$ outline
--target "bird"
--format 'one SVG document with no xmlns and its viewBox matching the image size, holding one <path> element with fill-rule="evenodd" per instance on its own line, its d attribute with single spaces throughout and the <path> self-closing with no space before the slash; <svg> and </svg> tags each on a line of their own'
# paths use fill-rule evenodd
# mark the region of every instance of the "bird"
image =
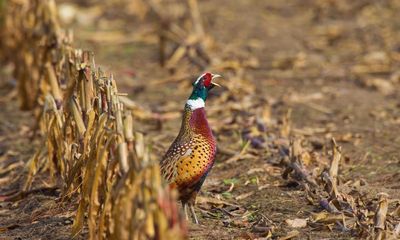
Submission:
<svg viewBox="0 0 400 240">
<path fill-rule="evenodd" d="M 179 201 L 181 201 L 186 219 L 189 220 L 188 209 L 189 208 L 193 218 L 194 223 L 199 224 L 194 208 L 197 195 L 201 188 L 209 172 L 214 164 L 217 147 L 215 138 L 207 120 L 205 109 L 205 103 L 210 90 L 219 85 L 213 80 L 222 76 L 206 72 L 199 76 L 193 83 L 193 89 L 191 94 L 185 104 L 182 119 L 181 127 L 179 133 L 161 160 L 160 165 L 162 175 L 171 189 L 176 189 L 179 194 Z"/>
</svg>

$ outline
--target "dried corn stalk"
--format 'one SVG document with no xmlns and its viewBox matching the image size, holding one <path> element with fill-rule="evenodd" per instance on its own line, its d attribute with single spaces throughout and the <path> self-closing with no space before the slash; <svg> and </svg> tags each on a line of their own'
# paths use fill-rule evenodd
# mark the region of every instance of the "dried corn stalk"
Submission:
<svg viewBox="0 0 400 240">
<path fill-rule="evenodd" d="M 218 57 L 216 56 L 211 57 L 212 50 L 215 46 L 214 41 L 209 34 L 205 34 L 202 22 L 201 15 L 198 5 L 197 0 L 179 1 L 162 1 L 150 0 L 148 1 L 137 0 L 133 1 L 127 1 L 128 9 L 132 9 L 132 12 L 143 20 L 147 15 L 153 19 L 157 27 L 157 33 L 159 38 L 160 52 L 160 64 L 165 67 L 171 70 L 176 70 L 176 67 L 185 59 L 202 69 L 203 69 Z M 143 11 L 139 11 L 136 9 L 143 9 Z"/>
<path fill-rule="evenodd" d="M 2 42 L 0 50 L 3 57 L 14 65 L 14 75 L 18 82 L 18 89 L 21 107 L 23 109 L 32 109 L 39 104 L 43 104 L 46 93 L 51 92 L 56 101 L 60 101 L 61 98 L 54 69 L 58 68 L 57 63 L 62 63 L 61 58 L 64 48 L 69 48 L 70 36 L 61 30 L 58 21 L 57 11 L 54 0 L 40 1 L 42 0 L 22 1 L 11 0 L 5 2 L 3 19 Z"/>
<path fill-rule="evenodd" d="M 112 219 L 115 221 L 112 221 L 109 239 L 184 239 L 185 237 L 181 229 L 186 229 L 183 223 L 179 218 L 178 209 L 174 201 L 176 193 L 162 190 L 161 186 L 162 182 L 159 173 L 160 170 L 158 165 L 149 165 L 137 174 L 133 169 L 128 173 L 126 179 L 122 179 L 121 183 L 124 187 L 121 191 L 117 191 L 116 199 L 111 208 Z M 135 208 L 135 206 L 143 206 L 143 208 Z"/>
<path fill-rule="evenodd" d="M 28 172 L 23 192 L 29 189 L 36 174 L 40 172 L 48 172 L 55 183 L 57 178 L 61 178 L 64 200 L 71 199 L 70 196 L 79 194 L 79 202 L 73 227 L 72 236 L 77 235 L 85 225 L 85 215 L 87 219 L 90 239 L 182 239 L 186 237 L 185 227 L 177 209 L 175 193 L 165 188 L 161 179 L 158 163 L 149 160 L 143 136 L 134 132 L 132 112 L 126 111 L 124 103 L 120 101 L 120 96 L 114 78 L 95 68 L 93 54 L 70 46 L 71 38 L 62 32 L 58 23 L 54 0 L 34 0 L 32 1 L 11 1 L 7 2 L 3 24 L 6 28 L 1 50 L 14 65 L 22 107 L 28 109 L 42 105 L 39 116 L 39 128 L 43 135 L 44 143 L 28 163 L 26 167 Z"/>
</svg>

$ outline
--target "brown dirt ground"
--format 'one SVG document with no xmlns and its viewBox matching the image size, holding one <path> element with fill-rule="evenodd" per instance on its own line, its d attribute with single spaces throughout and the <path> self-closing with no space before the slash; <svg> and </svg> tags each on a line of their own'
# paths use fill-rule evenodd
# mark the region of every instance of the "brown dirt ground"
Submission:
<svg viewBox="0 0 400 240">
<path fill-rule="evenodd" d="M 257 87 L 254 94 L 269 99 L 272 103 L 272 119 L 279 119 L 288 108 L 293 109 L 292 120 L 295 129 L 314 129 L 335 126 L 333 131 L 313 134 L 306 138 L 319 138 L 325 143 L 333 136 L 347 141 L 339 141 L 346 159 L 341 165 L 340 174 L 343 181 L 363 179 L 367 184 L 360 191 L 373 199 L 378 192 L 388 192 L 391 199 L 400 199 L 400 155 L 399 151 L 400 109 L 399 79 L 393 80 L 398 72 L 400 60 L 390 62 L 388 70 L 377 73 L 354 73 L 354 67 L 363 63 L 374 53 L 400 56 L 400 20 L 396 15 L 400 10 L 400 4 L 395 1 L 327 1 L 274 1 L 240 0 L 236 1 L 222 0 L 215 1 L 207 0 L 200 3 L 208 34 L 214 36 L 217 42 L 230 49 L 236 49 L 239 57 L 243 52 L 259 58 L 260 67 L 247 70 L 246 77 Z M 153 86 L 151 82 L 169 75 L 158 65 L 157 42 L 152 36 L 145 40 L 144 34 L 151 24 L 117 15 L 115 9 L 110 11 L 109 16 L 95 23 L 73 26 L 77 46 L 93 50 L 96 54 L 97 63 L 114 72 L 122 92 L 127 92 L 132 99 L 155 112 L 180 112 L 190 91 L 189 85 L 179 86 L 179 82 Z M 263 216 L 272 221 L 278 230 L 273 233 L 274 238 L 285 235 L 292 229 L 285 225 L 285 219 L 306 218 L 320 207 L 308 204 L 302 189 L 292 186 L 281 177 L 282 169 L 276 167 L 266 154 L 253 159 L 244 159 L 227 164 L 225 155 L 218 153 L 216 164 L 206 181 L 201 196 L 219 198 L 237 205 L 249 212 L 248 220 L 253 221 Z M 17 203 L 0 203 L 0 239 L 69 239 L 68 233 L 73 219 L 72 206 L 59 202 L 57 190 L 51 189 L 49 181 L 44 176 L 35 181 L 34 188 L 46 188 L 41 191 L 34 192 Z M 7 166 L 27 161 L 39 142 L 30 140 L 27 136 L 33 135 L 30 130 L 34 122 L 32 114 L 18 110 L 14 99 L 3 97 L 0 115 L 0 196 L 16 190 L 19 182 L 16 177 L 23 167 L 16 165 L 17 172 L 2 172 Z M 254 234 L 249 225 L 226 223 L 227 216 L 217 209 L 212 209 L 206 204 L 199 204 L 200 226 L 190 226 L 190 236 L 194 239 L 231 239 L 248 238 Z M 162 154 L 179 130 L 180 118 L 164 121 L 161 126 L 154 122 L 140 123 L 140 129 L 151 139 L 158 139 L 153 148 Z M 351 239 L 351 233 L 338 230 L 316 229 L 308 227 L 300 229 L 299 239 Z M 219 136 L 217 131 L 218 144 L 223 148 L 240 149 L 240 133 L 224 133 Z M 139 36 L 135 40 L 124 43 L 91 38 L 93 33 L 114 34 L 114 30 L 125 36 Z M 393 90 L 388 93 L 379 88 L 367 87 L 366 81 L 373 78 L 391 79 Z M 7 71 L 3 70 L 1 91 L 2 97 L 11 91 L 13 82 Z M 314 96 L 320 96 L 305 102 L 292 101 L 290 96 Z M 229 195 L 222 193 L 229 189 L 229 184 L 223 184 L 226 179 L 234 179 L 235 186 Z M 210 122 L 219 122 L 224 120 L 217 114 L 210 114 Z M 253 191 L 253 196 L 235 201 L 236 196 Z M 212 107 L 214 99 L 212 95 L 206 104 Z M 229 79 L 219 81 L 223 85 L 229 84 Z M 354 136 L 348 141 L 342 136 L 349 135 Z M 260 191 L 258 187 L 266 184 L 270 185 Z M 253 171 L 261 166 L 267 170 Z"/>
</svg>

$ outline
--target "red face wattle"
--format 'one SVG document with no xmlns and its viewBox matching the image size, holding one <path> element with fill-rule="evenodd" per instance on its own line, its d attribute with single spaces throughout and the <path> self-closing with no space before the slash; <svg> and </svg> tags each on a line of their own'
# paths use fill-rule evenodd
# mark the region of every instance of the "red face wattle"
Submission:
<svg viewBox="0 0 400 240">
<path fill-rule="evenodd" d="M 205 73 L 203 77 L 203 83 L 206 88 L 210 88 L 211 87 L 212 75 L 211 73 Z"/>
<path fill-rule="evenodd" d="M 216 78 L 222 77 L 221 76 L 217 74 L 214 74 L 207 72 L 203 74 L 192 84 L 194 88 L 200 88 L 198 89 L 205 88 L 206 90 L 210 90 L 216 86 L 220 86 L 220 85 L 212 81 Z"/>
</svg>

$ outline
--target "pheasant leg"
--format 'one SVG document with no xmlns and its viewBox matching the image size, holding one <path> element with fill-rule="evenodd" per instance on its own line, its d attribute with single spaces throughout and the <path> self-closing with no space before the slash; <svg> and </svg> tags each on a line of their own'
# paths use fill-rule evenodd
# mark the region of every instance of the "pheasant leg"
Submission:
<svg viewBox="0 0 400 240">
<path fill-rule="evenodd" d="M 197 224 L 199 224 L 199 222 L 197 218 L 197 216 L 194 209 L 194 205 L 193 204 L 189 204 L 189 207 L 192 215 L 194 219 L 194 223 Z"/>
<path fill-rule="evenodd" d="M 188 207 L 189 206 L 185 203 L 183 203 L 183 208 L 185 216 L 187 221 L 189 221 L 189 217 L 187 209 Z"/>
</svg>

